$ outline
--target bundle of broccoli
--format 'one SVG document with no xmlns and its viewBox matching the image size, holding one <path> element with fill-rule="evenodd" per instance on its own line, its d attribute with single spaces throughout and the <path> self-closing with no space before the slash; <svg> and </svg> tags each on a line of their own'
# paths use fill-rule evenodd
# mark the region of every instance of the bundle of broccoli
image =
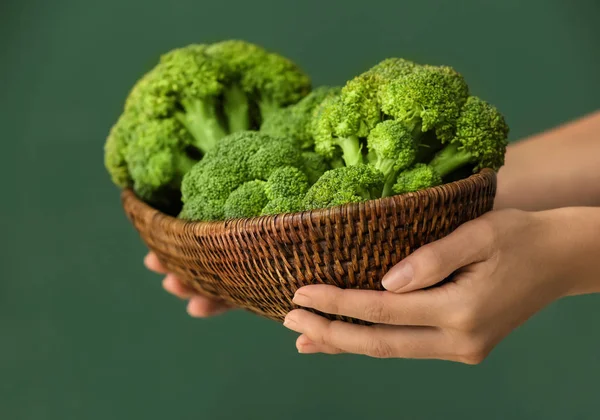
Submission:
<svg viewBox="0 0 600 420">
<path fill-rule="evenodd" d="M 386 59 L 339 87 L 312 87 L 310 79 L 296 64 L 284 57 L 243 41 L 225 41 L 209 45 L 192 45 L 171 51 L 162 56 L 158 64 L 138 81 L 127 98 L 123 113 L 111 130 L 105 145 L 105 163 L 114 183 L 122 188 L 132 188 L 138 196 L 153 205 L 187 220 L 209 221 L 270 215 L 318 209 L 417 191 L 467 176 L 484 168 L 497 170 L 503 165 L 509 129 L 503 117 L 495 107 L 470 93 L 467 83 L 457 71 L 447 66 L 422 65 L 400 58 Z"/>
</svg>

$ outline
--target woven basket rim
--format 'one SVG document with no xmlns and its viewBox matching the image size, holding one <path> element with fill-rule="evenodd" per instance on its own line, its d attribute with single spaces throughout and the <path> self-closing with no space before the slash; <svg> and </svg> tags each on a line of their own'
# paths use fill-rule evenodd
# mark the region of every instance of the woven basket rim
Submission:
<svg viewBox="0 0 600 420">
<path fill-rule="evenodd" d="M 459 189 L 468 189 L 476 179 L 492 178 L 492 183 L 496 183 L 496 171 L 489 168 L 483 168 L 478 172 L 464 178 L 437 186 L 426 188 L 418 191 L 369 200 L 357 203 L 352 203 L 320 209 L 273 215 L 256 216 L 251 218 L 244 218 L 213 221 L 188 221 L 162 212 L 139 198 L 131 188 L 124 188 L 121 192 L 121 202 L 135 202 L 136 206 L 144 216 L 160 224 L 165 223 L 169 224 L 172 229 L 182 231 L 193 231 L 197 233 L 220 232 L 234 228 L 239 229 L 240 225 L 248 227 L 258 223 L 263 224 L 271 222 L 281 224 L 290 219 L 299 219 L 321 220 L 336 212 L 349 212 L 358 211 L 361 207 L 387 204 L 401 206 L 413 200 L 425 198 L 444 193 L 453 187 Z"/>
</svg>

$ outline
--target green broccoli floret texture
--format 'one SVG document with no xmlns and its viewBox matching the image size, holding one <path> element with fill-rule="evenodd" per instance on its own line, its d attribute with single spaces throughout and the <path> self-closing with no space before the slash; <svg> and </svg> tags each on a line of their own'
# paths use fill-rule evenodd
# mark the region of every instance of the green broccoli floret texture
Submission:
<svg viewBox="0 0 600 420">
<path fill-rule="evenodd" d="M 130 187 L 140 196 L 150 202 L 156 202 L 157 193 L 163 194 L 165 190 L 179 191 L 182 175 L 205 154 L 214 148 L 223 137 L 234 132 L 258 129 L 263 121 L 280 109 L 296 103 L 311 92 L 310 79 L 298 66 L 288 59 L 245 41 L 231 40 L 210 44 L 194 44 L 171 50 L 160 57 L 159 62 L 136 83 L 127 97 L 123 112 L 109 134 L 105 148 L 105 165 L 115 184 L 123 188 Z M 156 154 L 161 157 L 148 159 Z"/>
<path fill-rule="evenodd" d="M 241 185 L 230 194 L 225 202 L 223 209 L 223 214 L 226 219 L 241 218 L 249 218 L 260 214 L 269 201 L 266 194 L 265 189 L 266 182 L 258 180 L 249 181 Z"/>
<path fill-rule="evenodd" d="M 260 216 L 264 207 L 273 199 L 301 197 L 308 187 L 307 177 L 302 171 L 301 151 L 293 138 L 275 137 L 255 131 L 244 131 L 229 135 L 222 140 L 218 147 L 211 151 L 184 176 L 182 184 L 182 195 L 183 207 L 180 217 L 190 220 L 219 220 L 240 217 L 234 215 L 244 214 L 244 217 Z M 248 195 L 250 191 L 255 191 L 258 197 L 252 201 Z M 244 200 L 249 202 L 247 206 L 241 205 Z"/>
<path fill-rule="evenodd" d="M 359 165 L 337 168 L 326 172 L 308 191 L 303 200 L 303 207 L 307 210 L 319 209 L 354 202 L 359 202 L 381 197 L 381 188 L 383 187 L 384 175 L 371 165 L 359 164 Z"/>
<path fill-rule="evenodd" d="M 504 164 L 509 127 L 499 110 L 473 93 L 462 75 L 451 66 L 422 64 L 403 58 L 385 59 L 340 85 L 312 87 L 310 78 L 290 59 L 243 40 L 228 40 L 209 44 L 193 44 L 174 49 L 160 56 L 159 62 L 139 79 L 126 97 L 123 111 L 109 131 L 104 147 L 104 163 L 113 183 L 122 189 L 131 188 L 142 200 L 183 219 L 193 221 L 216 221 L 309 211 L 419 191 L 459 179 L 486 168 L 498 171 Z"/>
</svg>

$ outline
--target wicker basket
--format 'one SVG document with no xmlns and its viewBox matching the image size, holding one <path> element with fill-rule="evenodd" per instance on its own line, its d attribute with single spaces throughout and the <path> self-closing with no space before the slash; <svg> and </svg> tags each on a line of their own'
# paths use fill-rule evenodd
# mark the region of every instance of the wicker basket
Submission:
<svg viewBox="0 0 600 420">
<path fill-rule="evenodd" d="M 467 178 L 440 186 L 408 194 L 309 212 L 218 222 L 188 222 L 163 214 L 138 199 L 130 189 L 122 192 L 122 201 L 125 212 L 146 245 L 153 251 L 168 270 L 176 274 L 190 287 L 205 295 L 221 299 L 232 305 L 280 322 L 294 306 L 291 302 L 294 292 L 303 285 L 319 283 L 331 284 L 344 288 L 361 288 L 381 290 L 380 279 L 390 268 L 419 247 L 447 235 L 463 223 L 475 218 L 492 209 L 496 188 L 496 174 L 491 170 L 486 169 Z M 355 320 L 337 317 L 346 321 L 359 322 Z"/>
</svg>

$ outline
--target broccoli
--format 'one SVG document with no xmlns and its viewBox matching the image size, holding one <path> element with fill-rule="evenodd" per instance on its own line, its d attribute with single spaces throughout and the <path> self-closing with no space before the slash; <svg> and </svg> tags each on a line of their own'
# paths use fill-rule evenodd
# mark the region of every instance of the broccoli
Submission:
<svg viewBox="0 0 600 420">
<path fill-rule="evenodd" d="M 468 87 L 462 76 L 449 66 L 435 66 L 425 65 L 410 73 L 388 83 L 378 92 L 382 111 L 393 118 L 402 121 L 414 130 L 416 135 L 427 131 L 434 130 L 437 138 L 443 143 L 449 141 L 454 135 L 454 128 L 461 109 L 467 100 L 469 93 Z"/>
<path fill-rule="evenodd" d="M 223 206 L 223 214 L 226 219 L 241 218 L 248 218 L 260 215 L 264 207 L 268 204 L 269 200 L 265 192 L 266 181 L 254 180 L 243 184 L 233 191 L 228 197 Z"/>
<path fill-rule="evenodd" d="M 174 49 L 160 56 L 158 63 L 135 83 L 125 101 L 123 112 L 110 130 L 105 146 L 105 166 L 115 184 L 121 188 L 132 187 L 139 196 L 148 201 L 157 201 L 168 191 L 177 192 L 183 175 L 192 165 L 217 146 L 220 140 L 229 134 L 259 128 L 262 121 L 280 109 L 294 104 L 307 95 L 311 89 L 310 79 L 296 64 L 284 57 L 247 42 L 233 40 L 209 44 L 194 44 Z"/>
<path fill-rule="evenodd" d="M 262 211 L 262 215 L 267 215 L 298 212 L 302 210 L 302 200 L 309 186 L 308 178 L 306 174 L 297 168 L 288 166 L 279 168 L 273 172 L 267 181 L 265 189 L 267 197 L 269 201 Z"/>
<path fill-rule="evenodd" d="M 393 192 L 396 194 L 401 194 L 409 192 L 412 192 L 442 184 L 442 179 L 440 175 L 432 166 L 422 163 L 418 163 L 409 169 L 402 172 L 398 175 L 397 180 L 393 188 Z"/>
<path fill-rule="evenodd" d="M 267 198 L 271 200 L 281 198 L 286 198 L 301 197 L 305 195 L 309 187 L 307 175 L 297 168 L 289 166 L 285 166 L 279 168 L 271 173 L 266 183 L 265 189 Z"/>
<path fill-rule="evenodd" d="M 299 207 L 293 202 L 298 202 L 308 187 L 307 175 L 302 172 L 302 153 L 296 141 L 289 137 L 283 138 L 270 136 L 257 131 L 245 131 L 231 134 L 222 139 L 214 149 L 208 153 L 185 174 L 181 185 L 183 208 L 178 217 L 188 220 L 221 220 L 240 217 L 249 217 L 261 215 L 264 209 L 287 209 L 292 212 Z"/>
<path fill-rule="evenodd" d="M 273 172 L 279 168 L 286 166 L 299 167 L 303 166 L 302 159 L 302 155 L 293 138 L 281 138 L 281 141 L 274 147 L 272 142 L 265 144 L 261 147 L 249 158 L 248 163 L 250 170 L 250 176 L 255 179 L 266 179 L 270 177 Z"/>
<path fill-rule="evenodd" d="M 316 88 L 306 96 L 296 103 L 285 108 L 281 108 L 275 112 L 268 118 L 264 120 L 259 131 L 272 135 L 282 137 L 291 137 L 295 139 L 300 143 L 300 147 L 304 149 L 311 149 L 315 143 L 312 135 L 310 126 L 315 108 L 321 104 L 325 99 L 338 95 L 341 88 L 335 87 L 322 86 Z"/>
<path fill-rule="evenodd" d="M 172 50 L 161 56 L 157 64 L 136 82 L 126 99 L 123 111 L 111 128 L 104 147 L 106 167 L 114 184 L 124 188 L 130 187 L 147 202 L 167 208 L 184 220 L 210 221 L 253 217 L 319 209 L 415 191 L 448 182 L 484 168 L 498 169 L 503 165 L 509 127 L 496 108 L 472 94 L 464 78 L 453 67 L 427 65 L 400 58 L 385 59 L 338 87 L 321 86 L 311 90 L 310 78 L 291 60 L 244 41 L 231 40 L 209 44 L 194 44 Z"/>
<path fill-rule="evenodd" d="M 396 171 L 413 163 L 416 157 L 425 155 L 420 148 L 431 149 L 438 147 L 437 142 L 447 142 L 454 132 L 454 126 L 460 110 L 468 96 L 468 88 L 462 76 L 450 67 L 421 65 L 402 59 L 387 59 L 346 83 L 339 95 L 326 102 L 313 116 L 312 128 L 316 151 L 332 160 L 341 154 L 344 164 L 350 166 L 365 163 L 376 164 L 386 177 L 385 194 L 390 194 Z M 396 134 L 401 131 L 403 140 L 393 139 L 394 146 L 389 145 L 385 155 L 378 156 L 378 150 L 383 152 L 381 139 L 392 133 L 392 128 Z M 405 146 L 414 149 L 414 157 L 407 160 L 407 155 L 403 153 Z M 372 136 L 371 132 L 383 122 L 387 124 L 379 127 Z M 369 139 L 378 141 L 378 145 L 372 146 Z M 396 124 L 386 122 L 395 120 Z"/>
<path fill-rule="evenodd" d="M 161 119 L 148 119 L 136 113 L 124 113 L 119 118 L 116 123 L 111 129 L 105 145 L 105 164 L 115 184 L 122 188 L 131 186 L 138 195 L 147 202 L 164 209 L 165 204 L 171 206 L 171 201 L 178 201 L 179 187 L 183 175 L 196 163 L 197 159 L 194 150 L 190 150 L 192 139 L 190 135 L 178 121 L 169 118 Z"/>
<path fill-rule="evenodd" d="M 398 194 L 441 184 L 444 177 L 466 166 L 472 167 L 473 173 L 483 168 L 488 168 L 497 171 L 504 163 L 509 128 L 504 118 L 495 107 L 476 96 L 470 96 L 461 110 L 456 123 L 456 134 L 442 150 L 438 151 L 432 160 L 426 165 L 420 165 L 400 174 L 393 191 Z"/>
<path fill-rule="evenodd" d="M 370 132 L 367 139 L 371 163 L 385 176 L 385 182 L 382 194 L 383 198 L 390 195 L 398 172 L 412 165 L 416 156 L 416 150 L 415 141 L 410 131 L 403 122 L 393 120 L 386 120 L 376 125 Z"/>
<path fill-rule="evenodd" d="M 311 186 L 304 198 L 302 203 L 304 210 L 310 210 L 340 205 L 348 203 L 365 201 L 371 199 L 379 198 L 384 182 L 384 175 L 374 167 L 366 164 L 358 164 L 353 166 L 341 167 L 327 171 L 323 175 L 315 184 Z"/>
<path fill-rule="evenodd" d="M 322 156 L 312 151 L 304 151 L 301 157 L 303 161 L 303 169 L 308 178 L 308 180 L 311 185 L 315 183 L 325 172 L 331 169 L 333 165 L 329 162 Z"/>
</svg>

